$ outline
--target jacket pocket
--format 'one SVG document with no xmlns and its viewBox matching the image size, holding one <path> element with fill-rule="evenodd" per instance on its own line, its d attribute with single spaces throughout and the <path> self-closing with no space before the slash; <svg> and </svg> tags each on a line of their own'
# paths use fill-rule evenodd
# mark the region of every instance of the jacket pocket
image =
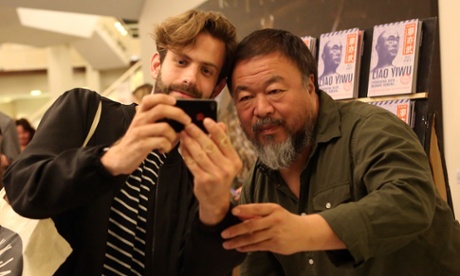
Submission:
<svg viewBox="0 0 460 276">
<path fill-rule="evenodd" d="M 330 209 L 334 208 L 339 205 L 347 202 L 351 201 L 351 194 L 350 187 L 349 183 L 342 183 L 335 185 L 319 192 L 314 196 L 312 201 L 313 205 L 314 212 L 319 212 Z"/>
</svg>

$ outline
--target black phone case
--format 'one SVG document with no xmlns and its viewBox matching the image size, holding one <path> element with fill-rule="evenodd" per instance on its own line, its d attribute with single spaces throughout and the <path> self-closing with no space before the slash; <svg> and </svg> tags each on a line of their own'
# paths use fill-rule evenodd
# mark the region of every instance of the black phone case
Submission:
<svg viewBox="0 0 460 276">
<path fill-rule="evenodd" d="M 186 113 L 191 117 L 193 123 L 195 124 L 206 133 L 208 133 L 203 124 L 203 120 L 207 117 L 217 121 L 217 109 L 218 105 L 216 101 L 211 99 L 177 99 L 176 106 L 181 108 Z M 183 124 L 171 119 L 166 120 L 176 132 L 182 131 L 184 127 Z"/>
</svg>

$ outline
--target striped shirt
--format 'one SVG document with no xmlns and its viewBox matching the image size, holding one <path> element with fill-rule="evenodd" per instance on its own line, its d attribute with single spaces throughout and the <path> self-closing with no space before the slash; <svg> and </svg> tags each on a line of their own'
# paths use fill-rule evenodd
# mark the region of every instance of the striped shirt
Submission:
<svg viewBox="0 0 460 276">
<path fill-rule="evenodd" d="M 149 198 L 150 190 L 155 189 L 155 185 L 157 181 L 159 169 L 166 159 L 166 155 L 152 151 L 140 165 L 128 178 L 116 197 L 113 199 L 109 220 L 108 235 L 104 265 L 103 271 L 103 275 L 143 275 L 145 267 L 145 247 L 147 223 L 147 209 Z"/>
</svg>

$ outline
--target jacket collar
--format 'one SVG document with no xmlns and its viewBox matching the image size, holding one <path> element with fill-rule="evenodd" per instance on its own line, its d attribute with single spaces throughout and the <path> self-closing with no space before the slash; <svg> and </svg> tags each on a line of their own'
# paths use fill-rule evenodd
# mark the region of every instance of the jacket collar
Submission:
<svg viewBox="0 0 460 276">
<path fill-rule="evenodd" d="M 341 121 L 341 117 L 339 111 L 338 103 L 334 100 L 326 93 L 320 89 L 319 94 L 319 99 L 320 103 L 319 108 L 319 113 L 317 121 L 315 128 L 315 146 L 319 143 L 323 143 L 328 142 L 334 138 L 341 136 L 341 127 L 340 129 Z"/>
</svg>

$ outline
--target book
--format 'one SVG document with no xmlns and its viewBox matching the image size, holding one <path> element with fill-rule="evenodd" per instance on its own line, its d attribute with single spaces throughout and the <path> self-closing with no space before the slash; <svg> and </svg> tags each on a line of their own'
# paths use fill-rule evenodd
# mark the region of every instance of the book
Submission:
<svg viewBox="0 0 460 276">
<path fill-rule="evenodd" d="M 316 51 L 317 53 L 316 45 L 317 39 L 315 37 L 309 36 L 303 36 L 301 38 L 308 48 L 312 54 L 315 59 L 316 59 Z"/>
<path fill-rule="evenodd" d="M 356 28 L 346 30 L 321 34 L 319 44 L 318 59 L 318 76 L 319 88 L 329 94 L 334 100 L 357 98 L 359 86 L 360 64 L 361 64 L 363 31 Z"/>
<path fill-rule="evenodd" d="M 414 116 L 415 116 L 414 107 L 415 102 L 407 98 L 405 99 L 386 100 L 380 101 L 373 101 L 368 103 L 385 109 L 389 111 L 405 122 L 413 128 Z"/>
<path fill-rule="evenodd" d="M 416 18 L 409 20 L 385 24 L 375 25 L 373 29 L 372 49 L 370 62 L 370 66 L 368 90 L 367 97 L 408 94 L 416 92 L 416 84 L 418 60 L 421 36 L 422 22 Z"/>
</svg>

